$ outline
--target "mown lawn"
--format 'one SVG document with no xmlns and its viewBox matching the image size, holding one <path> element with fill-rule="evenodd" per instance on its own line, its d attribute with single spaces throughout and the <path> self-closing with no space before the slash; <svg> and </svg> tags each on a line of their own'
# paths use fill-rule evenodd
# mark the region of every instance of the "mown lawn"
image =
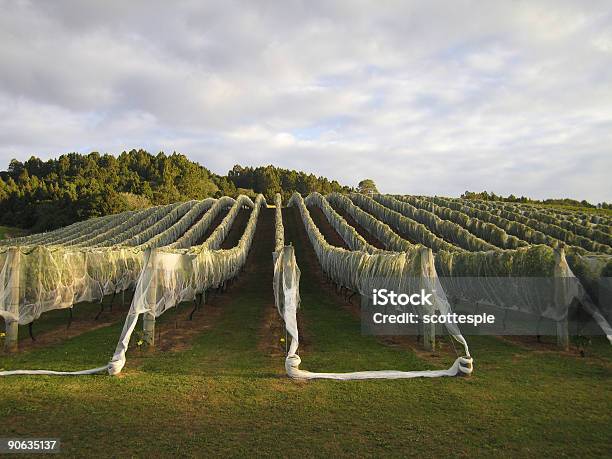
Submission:
<svg viewBox="0 0 612 459">
<path fill-rule="evenodd" d="M 469 339 L 475 359 L 475 374 L 470 378 L 338 382 L 330 381 L 296 382 L 285 378 L 279 328 L 269 334 L 263 325 L 273 314 L 271 279 L 272 234 L 270 225 L 260 225 L 246 274 L 226 295 L 224 306 L 212 327 L 196 336 L 187 350 L 147 354 L 132 350 L 122 377 L 13 377 L 0 379 L 0 410 L 3 428 L 1 437 L 61 437 L 63 450 L 72 456 L 120 457 L 131 456 L 152 457 L 180 455 L 369 456 L 540 456 L 607 456 L 612 450 L 612 353 L 600 342 L 587 358 L 553 352 L 530 350 L 489 336 Z M 294 215 L 287 215 L 287 239 L 294 244 L 302 269 L 302 307 L 300 320 L 303 328 L 302 368 L 314 371 L 349 371 L 361 369 L 417 369 L 447 367 L 453 360 L 422 358 L 400 346 L 385 346 L 372 337 L 361 336 L 359 322 L 323 285 L 305 257 L 308 251 Z M 48 348 L 0 358 L 0 368 L 30 368 L 78 369 L 103 365 L 111 355 L 122 325 L 118 323 L 84 334 Z"/>
</svg>

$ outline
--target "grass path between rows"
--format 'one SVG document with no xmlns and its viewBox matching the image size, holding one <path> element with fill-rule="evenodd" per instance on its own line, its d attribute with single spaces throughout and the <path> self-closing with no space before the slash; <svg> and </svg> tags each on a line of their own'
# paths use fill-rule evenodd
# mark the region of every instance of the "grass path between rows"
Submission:
<svg viewBox="0 0 612 459">
<path fill-rule="evenodd" d="M 61 438 L 64 451 L 73 456 L 120 457 L 244 455 L 437 456 L 444 455 L 531 456 L 539 454 L 577 456 L 605 456 L 612 450 L 610 431 L 612 424 L 612 357 L 607 351 L 595 358 L 582 359 L 552 352 L 534 352 L 494 338 L 470 338 L 475 360 L 475 374 L 469 378 L 449 378 L 394 381 L 332 381 L 294 382 L 285 377 L 280 347 L 280 328 L 268 334 L 262 324 L 274 316 L 272 291 L 273 209 L 264 209 L 245 271 L 220 299 L 213 298 L 197 315 L 215 314 L 210 327 L 193 336 L 188 345 L 179 350 L 146 354 L 131 349 L 123 376 L 113 378 L 105 376 L 71 378 L 19 377 L 0 379 L 1 436 L 41 436 Z M 350 371 L 364 369 L 421 369 L 441 366 L 400 347 L 385 346 L 373 338 L 361 336 L 359 322 L 324 284 L 295 208 L 285 210 L 287 240 L 295 246 L 302 273 L 300 323 L 304 334 L 303 368 L 313 371 Z M 91 331 L 49 347 L 0 358 L 0 368 L 52 367 L 62 369 L 76 369 L 102 365 L 112 354 L 122 323 Z M 160 326 L 172 321 L 162 316 Z"/>
</svg>

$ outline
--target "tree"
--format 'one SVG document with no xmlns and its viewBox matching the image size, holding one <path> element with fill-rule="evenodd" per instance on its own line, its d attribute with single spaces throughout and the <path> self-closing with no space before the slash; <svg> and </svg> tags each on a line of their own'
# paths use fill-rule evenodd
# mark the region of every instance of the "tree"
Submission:
<svg viewBox="0 0 612 459">
<path fill-rule="evenodd" d="M 0 177 L 0 202 L 3 201 L 7 200 L 9 196 L 9 190 L 7 184 Z"/>
<path fill-rule="evenodd" d="M 214 196 L 218 198 L 219 197 L 226 196 L 237 197 L 236 187 L 233 182 L 226 177 L 214 177 L 215 183 L 218 189 Z"/>
<path fill-rule="evenodd" d="M 133 149 L 116 156 L 94 152 L 88 154 L 70 153 L 45 161 L 33 156 L 24 163 L 12 159 L 7 171 L 0 171 L 0 223 L 29 228 L 35 231 L 48 230 L 67 225 L 79 220 L 145 206 L 227 195 L 235 197 L 242 191 L 255 198 L 255 192 L 264 194 L 269 201 L 279 191 L 286 201 L 295 190 L 305 193 L 316 191 L 323 193 L 334 191 L 345 192 L 349 190 L 335 181 L 330 182 L 327 178 L 271 166 L 253 168 L 236 165 L 224 176 L 217 175 L 199 164 L 178 153 L 153 155 L 141 149 Z"/>
<path fill-rule="evenodd" d="M 151 206 L 151 203 L 147 197 L 143 195 L 137 195 L 132 193 L 126 192 L 118 193 L 123 201 L 124 201 L 126 210 L 138 210 L 147 208 Z"/>
<path fill-rule="evenodd" d="M 357 189 L 359 193 L 364 194 L 372 195 L 373 194 L 379 194 L 379 192 L 376 186 L 374 181 L 371 179 L 365 179 L 361 181 L 360 181 Z"/>
</svg>

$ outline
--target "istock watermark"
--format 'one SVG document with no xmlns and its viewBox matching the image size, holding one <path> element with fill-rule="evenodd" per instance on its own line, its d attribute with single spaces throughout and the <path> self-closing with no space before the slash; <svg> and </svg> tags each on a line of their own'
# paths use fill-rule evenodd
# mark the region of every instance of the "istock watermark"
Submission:
<svg viewBox="0 0 612 459">
<path fill-rule="evenodd" d="M 605 334 L 602 322 L 612 323 L 612 279 L 590 284 L 587 289 L 574 278 L 553 277 L 445 277 L 439 276 L 435 280 L 419 278 L 391 277 L 367 279 L 371 290 L 361 295 L 361 313 L 362 333 L 370 335 L 422 335 L 425 325 L 436 325 L 436 334 L 448 333 L 448 326 L 458 327 L 463 335 L 523 335 L 542 336 L 563 333 L 579 337 Z"/>
<path fill-rule="evenodd" d="M 495 324 L 495 314 L 482 313 L 478 314 L 459 314 L 455 312 L 449 312 L 443 313 L 435 309 L 435 290 L 428 292 L 424 289 L 414 293 L 400 293 L 384 288 L 379 289 L 373 289 L 371 299 L 371 323 L 375 325 L 386 325 L 453 324 L 464 324 L 478 326 L 485 324 Z M 404 312 L 406 306 L 416 307 L 413 312 Z M 391 312 L 381 310 L 380 307 L 391 306 Z"/>
<path fill-rule="evenodd" d="M 435 289 L 431 293 L 427 293 L 424 288 L 418 293 L 409 294 L 405 293 L 398 293 L 384 289 L 373 289 L 372 297 L 373 305 L 378 306 L 378 305 L 383 306 L 389 305 L 396 306 L 404 306 L 408 305 L 421 306 L 433 306 L 433 296 L 435 293 Z"/>
</svg>

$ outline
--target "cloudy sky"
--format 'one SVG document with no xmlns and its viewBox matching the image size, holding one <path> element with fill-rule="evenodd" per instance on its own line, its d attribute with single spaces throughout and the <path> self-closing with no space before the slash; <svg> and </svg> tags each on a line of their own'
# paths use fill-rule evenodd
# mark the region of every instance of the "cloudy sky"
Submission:
<svg viewBox="0 0 612 459">
<path fill-rule="evenodd" d="M 0 168 L 5 168 L 12 157 L 24 160 L 33 154 L 47 159 L 69 151 L 119 153 L 126 149 L 142 147 L 150 151 L 181 152 L 218 173 L 225 173 L 233 164 L 254 165 L 272 164 L 309 171 L 355 185 L 362 177 L 374 178 L 382 192 L 457 195 L 467 189 L 531 195 L 538 198 L 566 196 L 597 201 L 612 201 L 612 7 L 611 1 L 401 2 L 379 1 L 171 2 L 0 1 Z"/>
</svg>

